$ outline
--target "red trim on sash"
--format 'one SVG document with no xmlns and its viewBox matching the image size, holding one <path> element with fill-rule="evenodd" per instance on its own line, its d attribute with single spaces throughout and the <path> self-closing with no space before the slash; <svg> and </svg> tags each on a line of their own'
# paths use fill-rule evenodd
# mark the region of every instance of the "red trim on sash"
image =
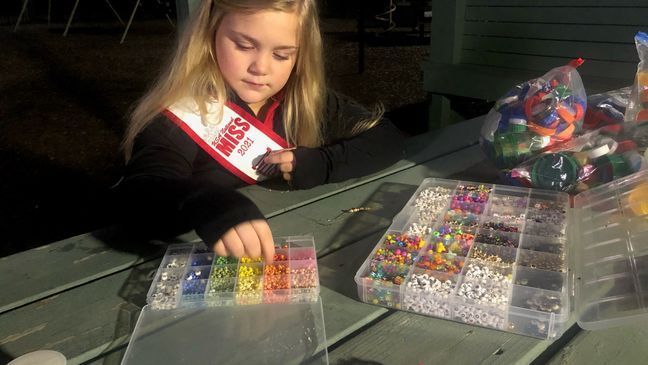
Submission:
<svg viewBox="0 0 648 365">
<path fill-rule="evenodd" d="M 199 146 L 220 164 L 233 174 L 248 184 L 256 184 L 257 181 L 248 176 L 216 152 L 199 136 L 177 116 L 172 112 L 167 109 L 161 112 L 170 120 L 180 128 Z"/>
<path fill-rule="evenodd" d="M 265 117 L 264 124 L 268 126 L 270 129 L 274 129 L 273 128 L 275 113 L 280 104 L 280 101 L 273 98 L 271 99 L 272 103 L 268 109 Z"/>
<path fill-rule="evenodd" d="M 285 87 L 269 99 L 273 101 L 268 110 L 265 117 L 264 124 L 268 126 L 270 129 L 274 130 L 274 121 L 275 113 L 281 102 L 284 98 L 285 92 Z"/>
<path fill-rule="evenodd" d="M 287 141 L 273 131 L 271 126 L 261 122 L 255 117 L 239 106 L 229 101 L 225 105 L 241 116 L 260 130 L 267 136 L 275 142 L 284 148 L 289 148 Z M 278 105 L 278 101 L 276 106 L 273 105 L 272 113 L 274 116 L 274 109 L 276 109 Z"/>
</svg>

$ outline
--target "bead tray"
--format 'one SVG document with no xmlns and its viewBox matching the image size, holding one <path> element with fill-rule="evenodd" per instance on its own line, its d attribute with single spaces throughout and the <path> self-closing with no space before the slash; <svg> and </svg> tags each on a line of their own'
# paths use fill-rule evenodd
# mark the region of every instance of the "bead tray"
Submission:
<svg viewBox="0 0 648 365">
<path fill-rule="evenodd" d="M 269 265 L 259 259 L 218 257 L 202 244 L 177 244 L 169 245 L 151 284 L 147 297 L 147 301 L 153 309 L 170 309 L 188 306 L 220 306 L 271 303 L 300 303 L 317 301 L 319 294 L 319 281 L 314 240 L 312 236 L 291 236 L 275 238 L 275 251 L 274 262 Z"/>
<path fill-rule="evenodd" d="M 632 321 L 638 315 L 645 315 L 648 305 L 648 263 L 648 234 L 648 182 L 648 171 L 638 173 L 577 195 L 571 209 L 569 195 L 561 192 L 431 178 L 423 181 L 359 269 L 355 277 L 360 299 L 365 302 L 471 324 L 545 339 L 556 337 L 563 332 L 572 312 L 576 309 L 581 327 L 591 329 Z M 628 198 L 642 194 L 643 203 Z"/>
</svg>

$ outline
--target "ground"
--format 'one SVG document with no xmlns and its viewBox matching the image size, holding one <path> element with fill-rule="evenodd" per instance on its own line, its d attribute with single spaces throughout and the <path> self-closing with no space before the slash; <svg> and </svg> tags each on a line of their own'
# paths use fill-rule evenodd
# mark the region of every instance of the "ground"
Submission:
<svg viewBox="0 0 648 365">
<path fill-rule="evenodd" d="M 174 45 L 176 30 L 162 16 L 143 19 L 136 19 L 123 44 L 119 43 L 123 29 L 115 22 L 83 23 L 83 19 L 74 23 L 67 37 L 61 36 L 65 23 L 24 22 L 17 32 L 13 32 L 13 22 L 0 23 L 0 41 L 3 51 L 0 63 L 0 168 L 2 175 L 0 183 L 0 230 L 4 238 L 0 246 L 0 257 L 8 255 L 105 226 L 113 220 L 115 212 L 108 208 L 107 199 L 110 186 L 118 180 L 123 162 L 120 145 L 129 109 L 153 81 Z M 422 88 L 421 62 L 428 54 L 427 40 L 406 32 L 397 36 L 376 36 L 371 32 L 365 54 L 365 71 L 358 74 L 358 48 L 355 19 L 324 18 L 323 23 L 327 74 L 330 86 L 368 105 L 381 101 L 394 122 L 407 134 L 415 134 L 426 130 L 426 95 Z"/>
</svg>

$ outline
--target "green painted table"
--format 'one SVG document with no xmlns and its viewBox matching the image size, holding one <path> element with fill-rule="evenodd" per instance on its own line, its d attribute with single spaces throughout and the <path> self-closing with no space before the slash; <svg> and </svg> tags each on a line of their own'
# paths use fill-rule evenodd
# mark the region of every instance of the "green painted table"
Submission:
<svg viewBox="0 0 648 365">
<path fill-rule="evenodd" d="M 411 138 L 406 159 L 374 175 L 338 184 L 331 184 L 304 191 L 289 191 L 253 185 L 242 190 L 254 199 L 267 217 L 276 236 L 310 234 L 315 237 L 318 254 L 322 297 L 330 364 L 460 364 L 495 363 L 502 364 L 543 362 L 558 354 L 552 361 L 573 360 L 587 353 L 585 346 L 600 348 L 602 340 L 587 336 L 575 326 L 562 338 L 552 342 L 374 306 L 359 301 L 353 276 L 398 212 L 424 178 L 439 177 L 488 182 L 496 179 L 494 170 L 484 166 L 483 156 L 477 144 L 481 118 L 453 125 L 434 133 Z M 68 364 L 119 364 L 142 307 L 154 273 L 164 252 L 165 242 L 139 242 L 119 234 L 113 227 L 71 238 L 32 250 L 0 259 L 0 281 L 4 290 L 0 300 L 0 363 L 31 351 L 49 349 L 60 351 L 68 358 Z M 338 216 L 340 209 L 371 205 L 372 211 Z M 188 233 L 175 241 L 189 242 L 198 240 L 194 233 Z M 633 337 L 633 347 L 646 339 L 638 335 Z M 616 347 L 614 351 L 617 355 L 623 347 Z M 618 360 L 623 354 L 609 358 Z"/>
</svg>

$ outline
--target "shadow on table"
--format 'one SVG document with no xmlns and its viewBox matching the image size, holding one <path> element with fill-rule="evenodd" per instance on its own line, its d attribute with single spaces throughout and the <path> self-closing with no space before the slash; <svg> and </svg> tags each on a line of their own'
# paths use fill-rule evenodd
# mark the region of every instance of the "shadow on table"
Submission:
<svg viewBox="0 0 648 365">
<path fill-rule="evenodd" d="M 0 363 L 5 364 L 12 360 L 14 358 L 7 354 L 2 351 L 0 351 Z"/>
<path fill-rule="evenodd" d="M 135 260 L 142 262 L 129 268 L 130 273 L 123 283 L 119 291 L 119 296 L 123 301 L 116 306 L 116 315 L 114 331 L 112 338 L 100 355 L 85 364 L 101 363 L 105 365 L 120 364 L 126 347 L 125 343 L 133 332 L 141 311 L 146 304 L 147 294 L 153 278 L 158 268 L 167 246 L 173 243 L 179 243 L 190 242 L 187 238 L 181 236 L 162 240 L 148 240 L 138 237 L 128 230 L 120 226 L 112 226 L 91 233 L 94 238 L 101 241 L 112 249 L 137 255 Z"/>
<path fill-rule="evenodd" d="M 390 225 L 394 216 L 398 214 L 416 190 L 418 186 L 399 183 L 383 183 L 371 196 L 362 203 L 362 207 L 370 207 L 371 210 L 348 214 L 343 225 L 339 226 L 338 230 L 331 240 L 331 246 L 320 251 L 320 258 L 318 264 L 321 285 L 351 298 L 357 298 L 357 289 L 353 280 L 355 274 Z"/>
<path fill-rule="evenodd" d="M 382 363 L 374 361 L 368 360 L 364 360 L 356 358 L 351 358 L 347 359 L 343 359 L 337 362 L 335 365 L 382 365 Z"/>
</svg>

